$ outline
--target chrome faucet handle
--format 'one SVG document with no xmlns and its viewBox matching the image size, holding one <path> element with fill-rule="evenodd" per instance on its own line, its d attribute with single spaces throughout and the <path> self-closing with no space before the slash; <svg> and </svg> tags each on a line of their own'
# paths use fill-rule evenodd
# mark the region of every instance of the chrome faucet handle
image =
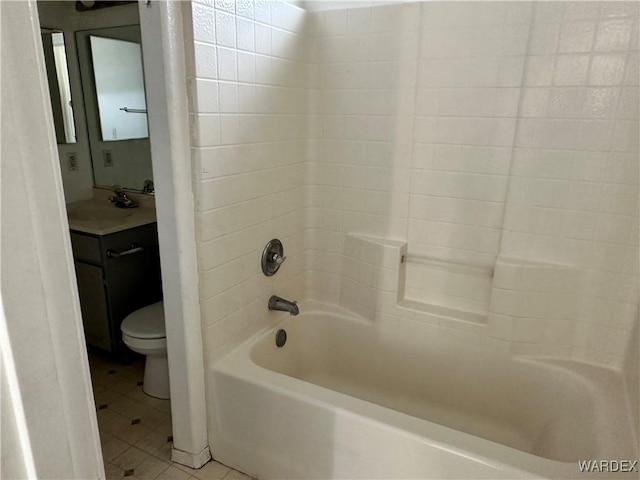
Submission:
<svg viewBox="0 0 640 480">
<path fill-rule="evenodd" d="M 128 199 L 128 197 L 120 185 L 113 185 L 112 188 L 113 192 L 114 192 L 116 197 L 119 198 L 124 199 Z"/>
<path fill-rule="evenodd" d="M 276 252 L 277 253 L 273 253 L 271 260 L 275 265 L 277 267 L 278 267 L 283 264 L 287 257 L 286 256 L 282 256 Z"/>
<path fill-rule="evenodd" d="M 112 189 L 115 195 L 109 197 L 109 201 L 117 207 L 120 208 L 134 208 L 139 206 L 138 202 L 128 197 L 128 196 L 122 189 L 119 185 L 113 185 Z"/>
</svg>

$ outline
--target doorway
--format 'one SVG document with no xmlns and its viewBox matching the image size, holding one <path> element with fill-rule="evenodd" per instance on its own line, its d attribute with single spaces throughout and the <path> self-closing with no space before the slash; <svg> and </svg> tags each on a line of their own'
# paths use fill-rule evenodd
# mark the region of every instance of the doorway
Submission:
<svg viewBox="0 0 640 480">
<path fill-rule="evenodd" d="M 193 197 L 190 163 L 183 160 L 190 156 L 182 22 L 182 7 L 179 2 L 142 2 L 138 4 L 146 90 L 152 164 L 156 194 L 155 198 L 166 324 L 166 333 L 170 372 L 172 427 L 170 460 L 197 469 L 210 459 L 207 441 L 204 384 L 204 373 L 197 278 Z M 30 5 L 35 11 L 35 1 Z"/>
</svg>

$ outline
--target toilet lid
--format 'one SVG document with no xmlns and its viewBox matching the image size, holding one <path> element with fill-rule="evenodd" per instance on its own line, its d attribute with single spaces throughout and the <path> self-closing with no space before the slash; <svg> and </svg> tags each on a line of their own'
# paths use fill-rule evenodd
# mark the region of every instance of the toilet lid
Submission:
<svg viewBox="0 0 640 480">
<path fill-rule="evenodd" d="M 121 331 L 125 334 L 131 337 L 145 339 L 154 339 L 166 337 L 163 302 L 162 301 L 147 306 L 137 310 L 128 315 L 123 321 L 121 325 Z"/>
</svg>

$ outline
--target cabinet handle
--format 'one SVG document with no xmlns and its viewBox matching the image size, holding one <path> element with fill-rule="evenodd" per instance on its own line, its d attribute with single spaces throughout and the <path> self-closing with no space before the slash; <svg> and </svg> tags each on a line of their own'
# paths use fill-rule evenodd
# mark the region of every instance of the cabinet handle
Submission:
<svg viewBox="0 0 640 480">
<path fill-rule="evenodd" d="M 144 251 L 144 248 L 135 244 L 132 244 L 130 249 L 119 252 L 116 252 L 109 248 L 106 253 L 107 258 L 118 258 L 130 255 Z"/>
</svg>

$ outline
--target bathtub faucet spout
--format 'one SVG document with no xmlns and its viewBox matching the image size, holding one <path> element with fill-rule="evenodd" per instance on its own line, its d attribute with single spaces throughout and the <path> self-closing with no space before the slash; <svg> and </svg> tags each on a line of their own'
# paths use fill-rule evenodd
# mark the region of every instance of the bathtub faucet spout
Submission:
<svg viewBox="0 0 640 480">
<path fill-rule="evenodd" d="M 289 301 L 280 297 L 274 295 L 269 298 L 268 305 L 269 310 L 273 310 L 286 311 L 295 316 L 299 314 L 299 309 L 296 301 Z"/>
</svg>

